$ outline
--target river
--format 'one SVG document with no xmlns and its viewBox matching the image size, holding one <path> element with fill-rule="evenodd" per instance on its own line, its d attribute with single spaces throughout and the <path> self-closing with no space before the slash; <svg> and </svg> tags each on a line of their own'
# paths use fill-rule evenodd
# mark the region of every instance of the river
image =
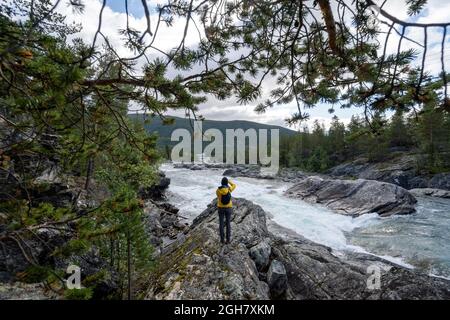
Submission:
<svg viewBox="0 0 450 320">
<path fill-rule="evenodd" d="M 232 180 L 238 185 L 232 196 L 246 198 L 261 206 L 273 221 L 284 227 L 288 228 L 313 241 L 330 247 L 335 250 L 347 250 L 370 253 L 410 268 L 415 268 L 431 275 L 450 278 L 450 199 L 443 199 L 427 197 L 418 198 L 417 212 L 410 215 L 381 218 L 375 213 L 354 218 L 337 214 L 323 206 L 285 197 L 282 193 L 292 185 L 286 182 L 241 177 Z M 203 211 L 215 196 L 215 191 L 220 182 L 223 170 L 195 170 L 174 168 L 168 164 L 163 164 L 162 169 L 171 180 L 169 188 L 169 201 L 180 208 L 180 214 L 190 221 Z"/>
</svg>

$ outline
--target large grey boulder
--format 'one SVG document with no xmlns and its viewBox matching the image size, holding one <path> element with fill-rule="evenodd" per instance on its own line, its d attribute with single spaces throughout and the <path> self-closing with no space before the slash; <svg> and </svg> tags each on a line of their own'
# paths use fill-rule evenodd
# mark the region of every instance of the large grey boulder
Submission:
<svg viewBox="0 0 450 320">
<path fill-rule="evenodd" d="M 343 252 L 334 252 L 328 247 L 314 243 L 292 232 L 283 232 L 283 228 L 272 222 L 268 230 L 265 213 L 262 208 L 245 199 L 235 198 L 233 202 L 234 206 L 234 213 L 232 221 L 232 241 L 230 245 L 221 246 L 218 235 L 218 218 L 215 200 L 195 219 L 189 231 L 181 238 L 168 247 L 160 257 L 158 265 L 152 275 L 146 297 L 148 299 L 332 299 L 450 299 L 450 281 L 429 276 L 397 265 L 372 255 Z M 266 276 L 262 278 L 249 254 L 250 250 L 268 240 L 271 247 L 270 266 Z M 373 268 L 380 268 L 380 288 L 371 288 L 368 284 Z"/>
<path fill-rule="evenodd" d="M 385 300 L 400 299 L 450 299 L 450 281 L 444 279 L 431 277 L 414 270 L 408 269 L 374 256 L 360 253 L 340 252 L 334 252 L 329 248 L 315 243 L 296 235 L 296 238 L 279 240 L 272 246 L 273 253 L 277 260 L 282 261 L 288 276 L 288 282 L 287 299 L 364 299 L 381 299 Z M 370 286 L 374 283 L 371 278 L 374 274 L 374 270 L 378 270 L 380 277 L 380 287 Z"/>
<path fill-rule="evenodd" d="M 249 252 L 250 257 L 252 258 L 255 263 L 256 267 L 258 271 L 262 271 L 268 267 L 270 260 L 271 249 L 270 245 L 267 241 L 263 241 L 258 244 L 250 249 Z"/>
<path fill-rule="evenodd" d="M 286 292 L 288 285 L 287 280 L 288 282 L 286 270 L 282 262 L 278 260 L 273 260 L 269 268 L 267 275 L 267 280 L 271 295 L 272 298 L 277 298 L 282 296 Z"/>
<path fill-rule="evenodd" d="M 446 198 L 450 198 L 450 191 L 446 190 L 430 188 L 415 188 L 417 189 L 412 189 L 408 191 L 415 196 L 428 196 Z"/>
<path fill-rule="evenodd" d="M 287 190 L 286 195 L 290 197 L 297 198 L 310 202 L 323 204 L 336 212 L 347 215 L 358 216 L 363 214 L 376 212 L 381 216 L 389 216 L 395 214 L 409 214 L 415 212 L 415 204 L 417 201 L 407 190 L 393 184 L 388 183 L 362 179 L 352 180 L 328 179 L 315 176 L 312 176 L 302 180 Z"/>
<path fill-rule="evenodd" d="M 161 202 L 149 200 L 145 203 L 144 210 L 144 225 L 147 232 L 150 243 L 154 246 L 156 250 L 155 254 L 158 255 L 166 244 L 171 242 L 177 238 L 181 234 L 186 231 L 188 227 L 186 222 L 183 222 L 182 218 L 178 214 L 178 209 L 166 202 Z"/>
<path fill-rule="evenodd" d="M 206 166 L 202 164 L 195 164 L 195 163 L 191 165 L 189 169 L 192 170 L 196 171 L 198 170 L 202 170 L 206 169 Z"/>
</svg>

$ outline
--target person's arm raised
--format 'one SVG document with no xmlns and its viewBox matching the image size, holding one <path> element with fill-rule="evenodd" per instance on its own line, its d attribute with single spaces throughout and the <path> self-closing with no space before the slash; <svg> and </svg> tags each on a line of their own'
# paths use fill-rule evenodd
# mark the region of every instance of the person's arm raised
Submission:
<svg viewBox="0 0 450 320">
<path fill-rule="evenodd" d="M 228 182 L 230 186 L 230 192 L 231 192 L 236 188 L 236 184 L 235 184 L 231 181 L 229 180 Z"/>
</svg>

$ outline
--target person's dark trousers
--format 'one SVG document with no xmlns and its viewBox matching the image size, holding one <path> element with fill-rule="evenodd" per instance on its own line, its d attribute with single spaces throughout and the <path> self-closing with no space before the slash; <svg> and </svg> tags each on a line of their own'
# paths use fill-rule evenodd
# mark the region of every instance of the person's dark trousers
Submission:
<svg viewBox="0 0 450 320">
<path fill-rule="evenodd" d="M 225 238 L 224 233 L 224 229 L 226 223 L 226 241 L 230 243 L 231 233 L 231 222 L 232 208 L 218 208 L 219 218 L 219 230 L 221 242 L 223 243 Z"/>
</svg>

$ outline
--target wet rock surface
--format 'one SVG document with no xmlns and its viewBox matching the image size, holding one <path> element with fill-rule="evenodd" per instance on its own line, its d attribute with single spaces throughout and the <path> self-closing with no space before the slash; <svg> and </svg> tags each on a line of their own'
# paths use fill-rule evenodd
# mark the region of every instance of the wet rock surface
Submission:
<svg viewBox="0 0 450 320">
<path fill-rule="evenodd" d="M 395 214 L 409 214 L 415 212 L 415 204 L 417 201 L 407 190 L 393 184 L 371 180 L 366 180 L 362 179 L 352 180 L 328 179 L 315 176 L 311 176 L 302 180 L 287 190 L 286 195 L 290 197 L 297 198 L 310 202 L 323 204 L 336 212 L 346 215 L 358 216 L 363 214 L 376 212 L 381 216 L 389 216 Z"/>
<path fill-rule="evenodd" d="M 235 198 L 232 225 L 232 242 L 228 245 L 221 245 L 218 236 L 218 219 L 215 200 L 195 220 L 186 234 L 171 245 L 161 254 L 158 267 L 155 271 L 146 295 L 146 299 L 345 299 L 450 299 L 450 281 L 425 275 L 399 266 L 371 255 L 346 252 L 334 252 L 328 247 L 314 243 L 290 231 L 275 235 L 267 228 L 266 215 L 262 208 L 245 199 Z M 268 269 L 257 268 L 255 251 L 262 251 L 265 258 L 267 250 L 266 245 L 270 246 L 269 265 Z M 368 284 L 373 267 L 380 269 L 380 288 L 373 288 Z M 270 230 L 283 231 L 282 227 L 275 227 L 272 221 Z"/>
</svg>

